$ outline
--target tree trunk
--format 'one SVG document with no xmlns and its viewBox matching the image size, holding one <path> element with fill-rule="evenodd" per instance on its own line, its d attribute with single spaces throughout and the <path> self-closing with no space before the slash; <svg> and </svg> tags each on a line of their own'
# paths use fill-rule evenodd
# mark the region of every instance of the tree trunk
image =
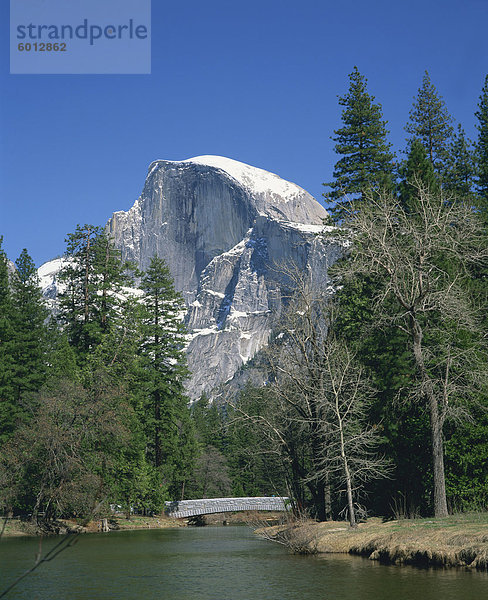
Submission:
<svg viewBox="0 0 488 600">
<path fill-rule="evenodd" d="M 443 517 L 448 516 L 448 512 L 446 495 L 444 463 L 442 426 L 437 403 L 430 401 L 430 416 L 432 435 L 432 453 L 433 465 L 434 487 L 434 513 L 436 517 Z"/>
<path fill-rule="evenodd" d="M 357 526 L 355 515 L 355 512 L 353 500 L 351 477 L 345 450 L 344 429 L 343 419 L 341 417 L 341 412 L 339 408 L 339 399 L 336 394 L 335 401 L 335 408 L 340 436 L 340 450 L 346 484 L 346 490 L 349 516 L 349 520 L 351 528 L 356 528 Z"/>
<path fill-rule="evenodd" d="M 324 442 L 319 430 L 319 421 L 315 410 L 312 410 L 312 416 L 313 420 L 312 425 L 312 441 L 311 445 L 312 453 L 312 458 L 315 472 L 320 473 L 320 463 L 322 452 L 323 452 Z M 314 497 L 317 519 L 320 521 L 327 521 L 326 501 L 325 500 L 326 496 L 325 481 L 322 479 L 318 479 L 316 485 L 316 496 Z"/>
<path fill-rule="evenodd" d="M 160 467 L 162 463 L 161 437 L 160 432 L 161 408 L 160 395 L 158 389 L 154 393 L 154 417 L 155 421 L 154 438 L 154 458 L 156 467 Z"/>
<path fill-rule="evenodd" d="M 420 372 L 423 389 L 423 393 L 426 395 L 429 405 L 432 450 L 434 489 L 433 487 L 434 505 L 434 515 L 437 517 L 443 517 L 448 516 L 445 482 L 445 474 L 444 470 L 442 429 L 443 425 L 442 420 L 439 414 L 439 408 L 432 382 L 426 370 L 422 348 L 422 331 L 416 319 L 412 316 L 410 320 L 412 332 L 413 344 L 413 349 L 416 365 Z"/>
<path fill-rule="evenodd" d="M 325 478 L 325 484 L 324 488 L 325 494 L 325 506 L 326 520 L 332 520 L 332 509 L 331 490 L 329 474 L 327 471 Z"/>
<path fill-rule="evenodd" d="M 320 521 L 326 521 L 327 517 L 325 505 L 325 498 L 326 494 L 325 485 L 323 481 L 319 480 L 316 486 L 316 509 L 317 519 Z"/>
<path fill-rule="evenodd" d="M 349 521 L 351 528 L 356 528 L 357 524 L 355 514 L 352 491 L 351 478 L 346 457 L 343 455 L 343 460 L 344 470 L 346 481 L 346 489 L 348 506 L 349 516 Z"/>
</svg>

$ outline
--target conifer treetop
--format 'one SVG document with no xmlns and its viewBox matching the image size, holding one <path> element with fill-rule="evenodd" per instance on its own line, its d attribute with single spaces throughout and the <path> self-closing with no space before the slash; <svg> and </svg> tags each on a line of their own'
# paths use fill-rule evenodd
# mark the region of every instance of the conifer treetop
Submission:
<svg viewBox="0 0 488 600">
<path fill-rule="evenodd" d="M 334 168 L 334 182 L 323 184 L 332 189 L 323 196 L 334 201 L 339 201 L 347 195 L 363 195 L 371 188 L 392 187 L 394 164 L 393 163 L 394 155 L 390 152 L 391 145 L 387 140 L 388 132 L 386 128 L 387 121 L 382 119 L 382 109 L 380 104 L 375 102 L 375 97 L 367 92 L 367 80 L 355 66 L 349 77 L 350 85 L 347 93 L 343 96 L 339 96 L 339 104 L 344 107 L 342 114 L 343 126 L 334 131 L 335 152 L 341 156 Z"/>
<path fill-rule="evenodd" d="M 481 93 L 478 105 L 478 109 L 475 114 L 478 120 L 478 122 L 476 126 L 479 132 L 478 139 L 476 145 L 476 151 L 478 166 L 478 173 L 477 190 L 482 202 L 483 207 L 488 211 L 488 76 L 487 74 Z"/>
<path fill-rule="evenodd" d="M 409 114 L 409 121 L 404 128 L 411 136 L 406 140 L 410 143 L 415 139 L 419 139 L 425 147 L 430 161 L 436 172 L 442 174 L 445 169 L 445 162 L 447 158 L 447 143 L 452 134 L 452 118 L 448 112 L 444 101 L 437 91 L 430 78 L 429 71 L 425 71 L 422 81 L 422 85 L 419 89 L 412 108 Z"/>
</svg>

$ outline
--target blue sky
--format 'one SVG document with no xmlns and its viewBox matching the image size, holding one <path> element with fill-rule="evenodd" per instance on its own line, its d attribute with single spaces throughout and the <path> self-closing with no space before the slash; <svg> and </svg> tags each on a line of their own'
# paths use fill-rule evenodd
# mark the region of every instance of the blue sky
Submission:
<svg viewBox="0 0 488 600">
<path fill-rule="evenodd" d="M 0 172 L 0 230 L 9 258 L 15 259 L 26 246 L 38 265 L 64 251 L 64 237 L 80 223 L 104 224 L 114 210 L 127 210 L 140 195 L 149 163 L 158 158 L 179 160 L 203 154 L 221 154 L 271 171 L 299 184 L 319 199 L 323 189 L 321 183 L 330 179 L 336 158 L 330 137 L 341 122 L 337 96 L 347 91 L 348 76 L 355 64 L 368 79 L 369 90 L 383 106 L 395 151 L 404 147 L 404 124 L 426 68 L 451 113 L 472 137 L 476 135 L 474 112 L 488 68 L 488 2 L 484 0 L 334 1 L 288 0 L 181 2 L 152 0 L 152 75 L 9 75 L 8 2 L 0 3 Z"/>
</svg>

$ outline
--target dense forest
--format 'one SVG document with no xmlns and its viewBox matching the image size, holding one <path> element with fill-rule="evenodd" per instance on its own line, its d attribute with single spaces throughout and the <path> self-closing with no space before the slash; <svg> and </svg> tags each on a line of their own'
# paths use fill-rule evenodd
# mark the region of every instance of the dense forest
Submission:
<svg viewBox="0 0 488 600">
<path fill-rule="evenodd" d="M 454 121 L 426 71 L 406 125 L 407 143 L 400 157 L 393 154 L 380 104 L 369 94 L 365 77 L 355 68 L 349 77 L 349 89 L 338 101 L 343 108 L 341 127 L 333 132 L 337 158 L 332 181 L 325 184 L 330 216 L 321 235 L 342 241 L 345 256 L 329 271 L 331 285 L 322 290 L 292 265 L 283 265 L 291 287 L 269 345 L 246 366 L 267 373 L 264 386 L 249 386 L 212 402 L 205 396 L 190 406 L 186 395 L 185 330 L 181 318 L 184 303 L 162 258 L 154 256 L 146 273 L 123 261 L 103 228 L 84 224 L 67 236 L 58 302 L 48 310 L 33 261 L 24 249 L 12 270 L 0 245 L 0 511 L 29 518 L 47 530 L 62 515 L 86 519 L 109 512 L 115 504 L 125 511 L 160 512 L 166 499 L 287 494 L 296 509 L 319 519 L 348 518 L 352 525 L 365 514 L 413 516 L 488 508 L 488 79 L 481 91 L 476 117 L 478 136 L 473 143 Z"/>
</svg>

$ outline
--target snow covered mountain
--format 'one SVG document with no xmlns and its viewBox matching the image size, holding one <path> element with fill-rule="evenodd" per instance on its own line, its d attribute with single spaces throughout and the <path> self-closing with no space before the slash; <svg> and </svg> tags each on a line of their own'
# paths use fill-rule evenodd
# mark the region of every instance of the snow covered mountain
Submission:
<svg viewBox="0 0 488 600">
<path fill-rule="evenodd" d="M 125 259 L 133 260 L 141 269 L 145 269 L 155 254 L 165 259 L 174 277 L 176 289 L 182 293 L 187 307 L 185 320 L 189 331 L 188 361 L 192 376 L 188 384 L 188 393 L 194 399 L 229 380 L 267 343 L 273 327 L 273 321 L 281 310 L 284 293 L 288 292 L 289 282 L 280 272 L 279 264 L 290 263 L 313 274 L 315 279 L 327 285 L 327 268 L 343 253 L 340 244 L 332 241 L 325 242 L 316 235 L 323 229 L 322 221 L 327 215 L 325 209 L 309 194 L 297 185 L 269 172 L 228 158 L 217 156 L 202 156 L 182 161 L 157 160 L 150 165 L 142 193 L 130 210 L 114 212 L 106 227 Z M 55 294 L 58 259 L 40 267 L 40 273 L 46 295 Z"/>
<path fill-rule="evenodd" d="M 267 343 L 272 329 L 272 321 L 281 310 L 284 281 L 279 272 L 279 264 L 293 262 L 301 269 L 314 271 L 315 277 L 327 282 L 327 267 L 342 254 L 339 244 L 323 242 L 315 235 L 323 229 L 322 221 L 327 215 L 326 211 L 308 192 L 270 172 L 228 158 L 217 156 L 201 156 L 182 161 L 157 160 L 150 165 L 142 194 L 131 209 L 114 213 L 107 226 L 124 259 L 134 260 L 142 269 L 147 267 L 152 256 L 156 254 L 166 260 L 175 280 L 175 286 L 183 294 L 187 307 L 186 321 L 191 339 L 187 354 L 192 377 L 187 388 L 191 396 L 196 399 L 203 391 L 210 392 L 219 384 L 228 380 Z"/>
</svg>

